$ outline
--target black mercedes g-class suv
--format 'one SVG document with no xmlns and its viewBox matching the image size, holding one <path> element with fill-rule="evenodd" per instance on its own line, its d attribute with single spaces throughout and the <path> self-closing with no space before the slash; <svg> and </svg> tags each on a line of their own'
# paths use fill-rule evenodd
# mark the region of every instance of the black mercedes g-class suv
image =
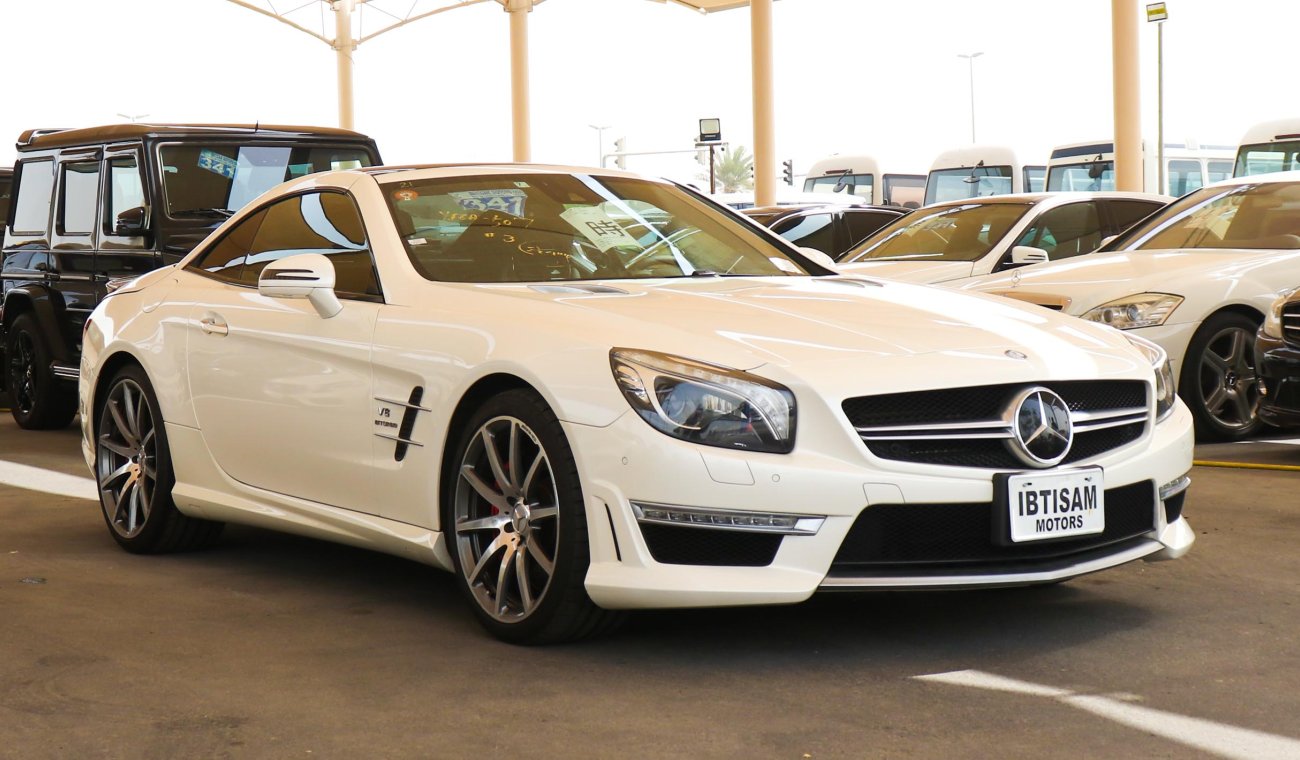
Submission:
<svg viewBox="0 0 1300 760">
<path fill-rule="evenodd" d="M 129 278 L 178 261 L 227 217 L 274 185 L 317 171 L 377 165 L 381 161 L 373 139 L 355 132 L 328 128 L 260 125 L 162 125 L 128 124 L 69 130 L 29 130 L 19 137 L 13 179 L 13 200 L 6 216 L 0 284 L 0 385 L 9 389 L 12 415 L 20 426 L 30 429 L 66 427 L 76 414 L 81 337 L 88 315 L 105 295 L 110 280 Z"/>
</svg>

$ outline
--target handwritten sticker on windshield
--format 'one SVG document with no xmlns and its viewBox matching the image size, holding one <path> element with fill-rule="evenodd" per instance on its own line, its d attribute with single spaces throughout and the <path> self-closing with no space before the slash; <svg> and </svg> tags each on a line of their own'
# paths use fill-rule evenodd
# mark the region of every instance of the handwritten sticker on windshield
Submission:
<svg viewBox="0 0 1300 760">
<path fill-rule="evenodd" d="M 630 246 L 641 248 L 637 240 L 627 233 L 619 223 L 610 217 L 601 208 L 590 206 L 571 207 L 560 214 L 561 218 L 576 229 L 602 252 L 618 246 Z"/>
<path fill-rule="evenodd" d="M 460 207 L 473 211 L 498 211 L 517 216 L 523 216 L 527 195 L 520 189 L 510 189 L 466 191 L 448 193 L 450 197 L 454 198 Z"/>
<path fill-rule="evenodd" d="M 230 179 L 235 177 L 238 165 L 236 160 L 215 151 L 204 149 L 199 153 L 198 167 Z"/>
</svg>

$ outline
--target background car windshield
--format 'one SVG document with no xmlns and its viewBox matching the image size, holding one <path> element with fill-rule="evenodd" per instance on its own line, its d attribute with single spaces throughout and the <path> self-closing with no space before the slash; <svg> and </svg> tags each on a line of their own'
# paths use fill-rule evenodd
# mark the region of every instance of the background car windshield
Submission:
<svg viewBox="0 0 1300 760">
<path fill-rule="evenodd" d="M 884 228 L 864 241 L 859 247 L 841 259 L 842 263 L 881 260 L 975 261 L 986 255 L 1030 208 L 1028 203 L 987 203 L 940 207 L 915 211 Z"/>
<path fill-rule="evenodd" d="M 1012 193 L 1012 185 L 1013 171 L 1011 166 L 1001 165 L 937 170 L 931 172 L 925 199 L 926 204 L 977 197 Z"/>
<path fill-rule="evenodd" d="M 713 275 L 804 275 L 809 272 L 747 224 L 724 216 L 692 196 L 666 183 L 585 175 L 523 174 L 430 179 L 385 183 L 384 189 L 397 229 L 417 270 L 429 280 L 462 282 L 522 282 L 675 277 Z"/>
<path fill-rule="evenodd" d="M 316 172 L 358 168 L 372 165 L 373 157 L 366 150 L 354 147 L 185 143 L 162 146 L 160 150 L 167 214 L 172 217 L 229 215 L 221 212 L 236 211 L 267 190 L 285 181 Z"/>
<path fill-rule="evenodd" d="M 1300 249 L 1300 183 L 1269 183 L 1225 188 L 1219 187 L 1204 188 L 1177 201 L 1133 231 L 1131 248 L 1140 250 L 1191 249 Z"/>
</svg>

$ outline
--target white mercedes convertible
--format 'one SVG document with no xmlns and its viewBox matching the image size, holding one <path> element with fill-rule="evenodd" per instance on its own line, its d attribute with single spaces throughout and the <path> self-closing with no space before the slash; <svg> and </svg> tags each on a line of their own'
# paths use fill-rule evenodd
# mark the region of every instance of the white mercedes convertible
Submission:
<svg viewBox="0 0 1300 760">
<path fill-rule="evenodd" d="M 673 183 L 604 170 L 510 165 L 370 169 L 321 173 L 279 186 L 233 216 L 181 263 L 116 287 L 85 327 L 80 393 L 85 456 L 97 479 L 107 528 L 125 550 L 150 554 L 210 544 L 225 522 L 265 526 L 398 554 L 452 571 L 487 629 L 508 641 L 547 643 L 608 630 L 626 609 L 798 602 L 820 590 L 1005 586 L 1056 582 L 1135 560 L 1175 559 L 1194 542 L 1182 509 L 1192 451 L 1191 414 L 1176 397 L 1166 353 L 1143 339 L 1004 299 L 835 275 L 772 235 Z"/>
</svg>

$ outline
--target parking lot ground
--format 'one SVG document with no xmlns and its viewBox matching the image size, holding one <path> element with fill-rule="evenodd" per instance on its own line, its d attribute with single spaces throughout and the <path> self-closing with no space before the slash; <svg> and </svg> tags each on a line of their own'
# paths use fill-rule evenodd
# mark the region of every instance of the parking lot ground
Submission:
<svg viewBox="0 0 1300 760">
<path fill-rule="evenodd" d="M 231 527 L 216 548 L 190 554 L 140 558 L 117 549 L 92 499 L 74 430 L 29 434 L 0 423 L 0 544 L 0 757 L 630 757 L 893 758 L 1300 757 L 1300 503 L 1300 472 L 1196 467 L 1185 510 L 1199 538 L 1190 555 L 1176 562 L 1130 565 L 1051 587 L 989 591 L 828 595 L 788 607 L 639 613 L 612 637 L 565 646 L 519 649 L 483 634 L 447 574 L 389 556 L 253 529 Z"/>
<path fill-rule="evenodd" d="M 1241 442 L 1227 443 L 1202 444 L 1197 446 L 1195 455 L 1197 462 L 1257 465 L 1276 467 L 1294 467 L 1300 470 L 1300 438 L 1294 430 L 1266 433 L 1251 440 Z"/>
</svg>

